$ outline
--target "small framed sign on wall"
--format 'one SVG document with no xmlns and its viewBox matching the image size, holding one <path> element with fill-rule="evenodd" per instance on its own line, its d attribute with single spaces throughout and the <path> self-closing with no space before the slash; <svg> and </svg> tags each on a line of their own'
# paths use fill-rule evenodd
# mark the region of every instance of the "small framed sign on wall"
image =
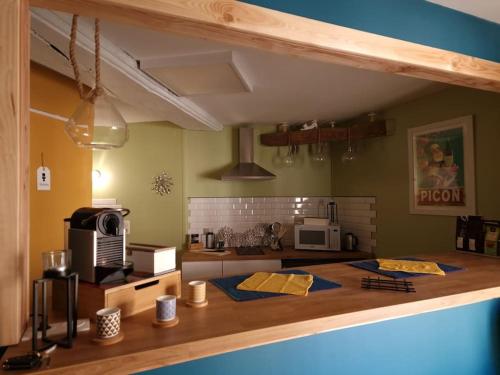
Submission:
<svg viewBox="0 0 500 375">
<path fill-rule="evenodd" d="M 473 135 L 473 116 L 467 116 L 408 129 L 409 169 L 410 201 L 410 214 L 417 214 L 459 216 L 466 215 L 474 215 L 476 211 L 475 202 L 474 140 Z"/>
</svg>

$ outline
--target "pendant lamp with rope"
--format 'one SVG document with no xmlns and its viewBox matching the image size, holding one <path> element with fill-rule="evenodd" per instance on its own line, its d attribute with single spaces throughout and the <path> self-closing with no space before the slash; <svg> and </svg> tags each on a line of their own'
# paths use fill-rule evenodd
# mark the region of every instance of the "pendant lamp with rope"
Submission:
<svg viewBox="0 0 500 375">
<path fill-rule="evenodd" d="M 95 87 L 89 93 L 85 95 L 75 54 L 75 48 L 78 23 L 78 15 L 73 16 L 70 40 L 70 59 L 81 100 L 77 108 L 65 125 L 66 132 L 70 137 L 78 146 L 83 147 L 97 149 L 109 149 L 122 147 L 128 139 L 128 128 L 125 121 L 110 99 L 101 85 L 100 56 L 100 38 L 99 19 L 95 19 Z"/>
</svg>

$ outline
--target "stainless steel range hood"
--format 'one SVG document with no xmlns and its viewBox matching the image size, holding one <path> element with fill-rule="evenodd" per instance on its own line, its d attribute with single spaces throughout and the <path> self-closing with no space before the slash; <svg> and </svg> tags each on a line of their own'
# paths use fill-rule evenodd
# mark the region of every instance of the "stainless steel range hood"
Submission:
<svg viewBox="0 0 500 375">
<path fill-rule="evenodd" d="M 276 176 L 253 162 L 254 154 L 253 128 L 239 128 L 239 163 L 233 168 L 221 176 L 221 180 L 267 180 L 276 178 Z"/>
</svg>

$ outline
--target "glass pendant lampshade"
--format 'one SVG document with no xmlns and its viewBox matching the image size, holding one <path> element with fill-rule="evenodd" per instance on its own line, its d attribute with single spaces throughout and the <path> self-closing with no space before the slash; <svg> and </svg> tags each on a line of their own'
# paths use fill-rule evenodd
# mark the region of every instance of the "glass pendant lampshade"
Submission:
<svg viewBox="0 0 500 375">
<path fill-rule="evenodd" d="M 78 15 L 73 15 L 70 38 L 70 44 L 69 48 L 71 65 L 72 65 L 76 83 L 81 100 L 75 111 L 68 120 L 65 125 L 65 131 L 78 146 L 96 149 L 109 149 L 122 147 L 128 139 L 128 129 L 127 124 L 106 93 L 101 84 L 100 53 L 100 32 L 99 19 L 95 19 L 94 39 L 95 45 L 95 88 L 85 95 L 82 79 L 81 79 L 75 52 L 76 48 L 76 39 L 78 23 Z"/>
<path fill-rule="evenodd" d="M 128 129 L 127 124 L 106 93 L 101 89 L 96 96 L 95 88 L 82 100 L 75 111 L 66 123 L 65 128 L 67 133 L 78 146 L 96 149 L 109 149 L 121 147 L 125 144 L 128 139 Z"/>
</svg>

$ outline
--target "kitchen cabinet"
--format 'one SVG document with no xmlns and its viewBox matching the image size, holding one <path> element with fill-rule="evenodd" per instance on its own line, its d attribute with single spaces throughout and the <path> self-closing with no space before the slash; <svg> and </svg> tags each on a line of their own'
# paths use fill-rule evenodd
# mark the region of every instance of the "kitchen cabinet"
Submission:
<svg viewBox="0 0 500 375">
<path fill-rule="evenodd" d="M 265 272 L 274 272 L 278 271 L 282 269 L 282 264 L 281 260 L 277 259 L 271 259 L 269 260 L 231 260 L 223 261 L 223 277 L 252 273 L 260 271 Z"/>
<path fill-rule="evenodd" d="M 222 270 L 223 265 L 222 260 L 215 260 L 213 261 L 205 261 L 183 262 L 182 265 L 182 280 L 187 281 L 199 279 L 206 279 L 217 278 L 222 277 Z"/>
<path fill-rule="evenodd" d="M 284 268 L 308 266 L 309 265 L 331 263 L 350 261 L 372 258 L 372 254 L 367 252 L 359 251 L 320 252 L 295 250 L 291 248 L 287 248 L 282 251 L 274 251 L 270 249 L 264 249 L 264 254 L 260 255 L 242 256 L 238 256 L 234 248 L 228 248 L 229 254 L 222 256 L 218 255 L 193 252 L 185 252 L 182 257 L 182 280 L 187 281 L 199 279 L 204 279 L 217 278 L 252 273 L 260 271 L 267 272 L 275 272 Z"/>
<path fill-rule="evenodd" d="M 226 261 L 222 260 L 191 262 L 183 262 L 182 267 L 182 281 L 189 281 L 199 279 L 207 279 L 238 275 L 240 274 L 253 273 L 258 271 L 269 272 L 273 272 L 281 270 L 282 267 L 281 260 L 277 259 L 273 259 L 269 260 L 233 260 Z"/>
</svg>

